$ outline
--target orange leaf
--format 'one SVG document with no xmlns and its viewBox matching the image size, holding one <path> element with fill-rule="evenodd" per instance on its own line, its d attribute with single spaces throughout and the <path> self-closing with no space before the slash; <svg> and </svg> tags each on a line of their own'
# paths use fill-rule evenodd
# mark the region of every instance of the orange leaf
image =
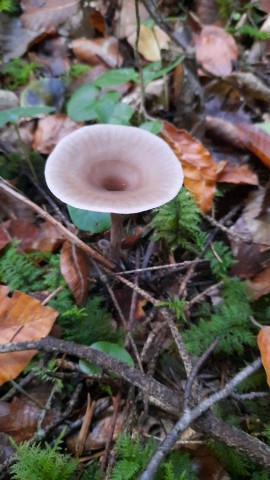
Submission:
<svg viewBox="0 0 270 480">
<path fill-rule="evenodd" d="M 255 277 L 248 282 L 248 286 L 253 298 L 256 299 L 260 298 L 261 296 L 266 295 L 270 292 L 270 266 L 269 264 L 266 268 Z"/>
<path fill-rule="evenodd" d="M 267 375 L 267 382 L 270 387 L 270 326 L 265 326 L 259 333 L 257 339 L 258 346 L 261 354 L 261 357 L 264 368 Z"/>
<path fill-rule="evenodd" d="M 82 304 L 86 300 L 88 292 L 88 281 L 89 269 L 87 259 L 83 252 L 75 245 L 67 241 L 63 245 L 61 252 L 60 259 L 60 268 L 61 272 L 65 279 L 73 295 L 78 306 Z"/>
<path fill-rule="evenodd" d="M 174 152 L 181 162 L 184 173 L 184 185 L 192 194 L 202 212 L 205 213 L 211 209 L 213 199 L 215 194 L 216 174 L 216 167 L 210 154 L 206 148 L 196 139 L 183 130 L 178 129 L 168 122 L 164 121 L 163 124 L 163 128 L 161 133 L 164 140 L 170 145 Z"/>
<path fill-rule="evenodd" d="M 19 291 L 14 292 L 12 298 L 8 297 L 9 291 L 9 287 L 1 285 L 0 288 L 0 344 L 5 344 L 11 342 L 17 342 L 29 340 L 38 340 L 48 335 L 56 319 L 58 312 L 47 306 L 42 306 L 39 301 Z M 0 355 L 0 386 L 8 381 L 17 377 L 25 368 L 37 351 L 23 351 L 21 352 L 4 353 Z"/>
<path fill-rule="evenodd" d="M 258 185 L 258 179 L 256 174 L 250 170 L 247 165 L 237 166 L 226 164 L 223 169 L 219 171 L 217 175 L 217 182 L 225 183 L 242 184 L 254 185 Z M 217 168 L 218 168 L 221 162 L 217 163 Z"/>
<path fill-rule="evenodd" d="M 218 76 L 226 76 L 230 74 L 232 70 L 232 61 L 237 59 L 238 55 L 237 45 L 234 39 L 230 34 L 226 33 L 223 28 L 212 25 L 204 26 L 199 36 L 195 38 L 196 57 L 198 62 L 209 72 Z"/>
<path fill-rule="evenodd" d="M 270 167 L 270 136 L 262 130 L 258 128 L 253 125 L 243 124 L 238 124 L 237 128 L 241 140 L 249 150 L 253 152 L 269 169 Z"/>
</svg>

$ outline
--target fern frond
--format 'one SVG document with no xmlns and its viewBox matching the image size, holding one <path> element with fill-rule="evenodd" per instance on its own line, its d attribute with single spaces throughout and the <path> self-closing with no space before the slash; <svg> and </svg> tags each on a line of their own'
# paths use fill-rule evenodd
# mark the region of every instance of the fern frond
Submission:
<svg viewBox="0 0 270 480">
<path fill-rule="evenodd" d="M 205 236 L 200 227 L 201 218 L 199 210 L 191 194 L 184 188 L 182 188 L 176 197 L 168 203 L 154 210 L 155 214 L 152 223 L 155 230 L 153 238 L 156 240 L 163 239 L 171 249 L 175 249 L 179 247 L 195 252 L 201 247 L 205 239 Z"/>
</svg>

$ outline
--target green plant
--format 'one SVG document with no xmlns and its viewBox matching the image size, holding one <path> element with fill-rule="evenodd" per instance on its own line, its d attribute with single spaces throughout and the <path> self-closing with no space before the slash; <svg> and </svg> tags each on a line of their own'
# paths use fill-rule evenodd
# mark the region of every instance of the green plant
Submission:
<svg viewBox="0 0 270 480">
<path fill-rule="evenodd" d="M 103 305 L 103 299 L 99 296 L 95 296 L 87 301 L 83 308 L 79 308 L 73 304 L 72 305 L 68 305 L 65 298 L 62 300 L 60 296 L 60 303 L 57 298 L 48 304 L 60 312 L 58 319 L 58 322 L 63 330 L 63 335 L 65 339 L 86 345 L 91 345 L 91 344 L 99 341 L 122 342 L 123 336 L 123 331 L 114 329 L 111 322 L 111 316 L 107 309 Z"/>
<path fill-rule="evenodd" d="M 29 80 L 31 73 L 35 71 L 36 67 L 37 68 L 41 66 L 35 62 L 28 63 L 20 58 L 14 58 L 7 63 L 3 67 L 3 73 L 8 76 L 8 88 L 12 90 L 18 87 L 18 86 L 26 84 Z"/>
<path fill-rule="evenodd" d="M 14 242 L 7 246 L 1 257 L 0 268 L 0 281 L 8 285 L 11 290 L 20 290 L 25 292 L 30 291 L 36 291 L 49 289 L 53 289 L 63 282 L 59 267 L 59 255 L 46 254 L 42 253 L 26 253 L 22 254 L 17 251 L 17 242 Z M 40 265 L 41 261 L 44 265 Z"/>
<path fill-rule="evenodd" d="M 0 0 L 0 12 L 10 13 L 14 13 L 15 12 L 17 8 L 17 4 L 16 0 Z"/>
<path fill-rule="evenodd" d="M 219 336 L 220 339 L 215 349 L 216 352 L 223 352 L 227 354 L 237 353 L 241 356 L 245 345 L 255 346 L 255 336 L 253 333 L 253 326 L 250 320 L 250 316 L 252 312 L 247 293 L 246 285 L 237 278 L 229 278 L 225 281 L 222 293 L 224 298 L 216 308 L 210 318 L 205 319 L 201 319 L 197 325 L 193 324 L 190 329 L 183 332 L 184 339 L 187 347 L 193 354 L 199 355 L 206 350 L 214 339 Z"/>
<path fill-rule="evenodd" d="M 201 217 L 199 210 L 191 194 L 184 188 L 182 188 L 176 197 L 168 203 L 156 209 L 152 223 L 155 230 L 153 238 L 156 240 L 163 239 L 171 249 L 175 249 L 179 247 L 195 252 L 202 246 L 205 236 L 200 227 Z"/>
<path fill-rule="evenodd" d="M 211 244 L 211 249 L 206 252 L 205 257 L 207 259 L 210 261 L 210 265 L 213 275 L 219 280 L 224 278 L 228 276 L 228 271 L 235 262 L 233 258 L 231 249 L 222 242 L 216 241 Z"/>
<path fill-rule="evenodd" d="M 139 438 L 132 439 L 131 435 L 122 434 L 117 438 L 116 447 L 117 458 L 110 480 L 136 480 L 145 467 L 152 456 L 156 448 L 156 444 L 152 439 L 148 440 L 143 446 Z M 176 450 L 169 455 L 165 462 L 162 463 L 155 477 L 155 480 L 196 480 L 197 477 L 193 470 L 191 462 L 187 454 Z"/>
<path fill-rule="evenodd" d="M 61 438 L 59 437 L 52 448 L 47 443 L 43 449 L 40 444 L 30 445 L 29 442 L 24 442 L 18 446 L 13 442 L 16 448 L 15 462 L 11 467 L 11 480 L 71 480 L 76 469 L 77 465 L 77 461 L 66 455 L 60 453 Z"/>
<path fill-rule="evenodd" d="M 160 302 L 158 306 L 161 307 L 167 307 L 171 309 L 174 313 L 178 321 L 183 320 L 185 321 L 185 318 L 184 311 L 186 303 L 185 299 L 180 299 L 175 296 L 172 300 Z"/>
</svg>

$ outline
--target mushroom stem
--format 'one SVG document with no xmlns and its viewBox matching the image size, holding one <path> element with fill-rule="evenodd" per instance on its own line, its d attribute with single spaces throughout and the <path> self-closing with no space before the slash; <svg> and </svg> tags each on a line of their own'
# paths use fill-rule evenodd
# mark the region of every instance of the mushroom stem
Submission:
<svg viewBox="0 0 270 480">
<path fill-rule="evenodd" d="M 110 233 L 110 252 L 109 257 L 110 255 L 111 260 L 118 264 L 120 259 L 121 246 L 122 234 L 122 223 L 123 215 L 121 214 L 111 213 L 111 221 L 112 223 Z"/>
</svg>

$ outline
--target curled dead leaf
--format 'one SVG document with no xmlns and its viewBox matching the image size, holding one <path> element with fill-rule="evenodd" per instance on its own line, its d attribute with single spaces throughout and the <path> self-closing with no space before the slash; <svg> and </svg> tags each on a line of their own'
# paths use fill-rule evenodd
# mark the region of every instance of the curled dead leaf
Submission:
<svg viewBox="0 0 270 480">
<path fill-rule="evenodd" d="M 17 342 L 29 340 L 40 340 L 48 335 L 57 317 L 58 312 L 47 306 L 42 306 L 39 301 L 19 291 L 15 291 L 10 299 L 9 295 L 9 287 L 2 285 L 0 288 L 0 344 L 3 345 L 10 342 Z M 17 377 L 24 369 L 35 354 L 35 351 L 24 351 L 20 352 L 5 353 L 0 355 L 0 386 L 6 382 Z"/>
<path fill-rule="evenodd" d="M 225 162 L 224 168 L 218 168 L 222 166 L 220 161 L 217 165 L 218 172 L 217 175 L 217 182 L 224 183 L 229 183 L 241 185 L 258 185 L 258 178 L 256 174 L 250 170 L 247 165 L 237 166 L 230 165 Z"/>
<path fill-rule="evenodd" d="M 270 136 L 262 130 L 258 128 L 253 125 L 242 124 L 237 125 L 237 129 L 240 138 L 243 144 L 251 151 L 270 169 Z"/>
<path fill-rule="evenodd" d="M 40 1 L 22 0 L 21 5 L 24 11 L 20 18 L 23 26 L 34 31 L 43 32 L 47 33 L 51 31 L 53 32 L 57 26 L 63 23 L 68 19 L 77 13 L 79 6 L 79 0 L 44 0 Z"/>
<path fill-rule="evenodd" d="M 67 241 L 63 245 L 61 252 L 60 259 L 60 268 L 61 272 L 65 279 L 75 299 L 77 305 L 79 306 L 86 300 L 88 292 L 88 281 L 89 269 L 87 259 L 82 250 L 75 245 Z"/>
<path fill-rule="evenodd" d="M 251 293 L 253 299 L 258 299 L 261 297 L 270 293 L 270 266 L 269 264 L 266 268 L 255 277 L 248 281 L 248 287 Z M 269 364 L 269 368 L 270 370 L 270 366 Z"/>
<path fill-rule="evenodd" d="M 169 46 L 170 37 L 162 30 L 158 26 L 154 26 L 154 30 L 146 25 L 142 24 L 140 27 L 140 33 L 138 46 L 138 50 L 141 55 L 147 60 L 153 62 L 161 60 L 161 50 L 168 50 Z M 136 32 L 134 32 L 128 36 L 128 41 L 131 46 L 135 49 L 136 37 Z"/>
<path fill-rule="evenodd" d="M 174 152 L 181 162 L 184 174 L 184 185 L 191 193 L 195 199 L 199 207 L 204 214 L 211 209 L 213 199 L 215 194 L 216 176 L 216 167 L 208 150 L 196 139 L 191 136 L 184 130 L 179 130 L 169 123 L 164 121 L 161 133 L 162 138 L 170 145 Z"/>
</svg>

